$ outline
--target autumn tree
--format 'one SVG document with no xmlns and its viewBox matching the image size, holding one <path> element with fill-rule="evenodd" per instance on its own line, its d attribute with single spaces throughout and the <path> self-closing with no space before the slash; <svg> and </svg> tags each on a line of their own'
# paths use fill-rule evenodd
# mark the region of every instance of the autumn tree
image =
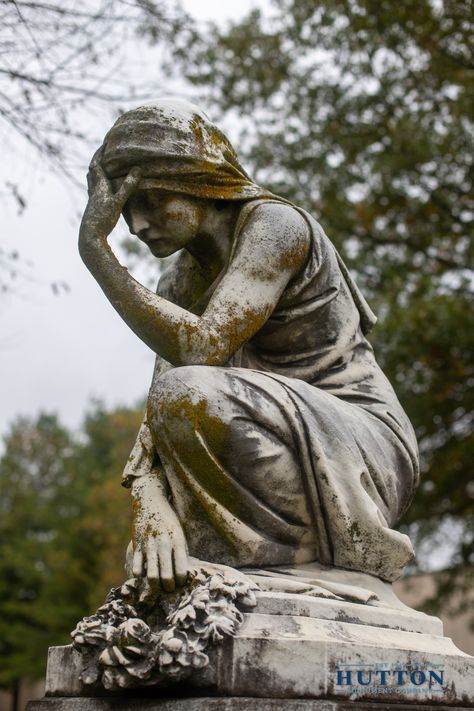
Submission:
<svg viewBox="0 0 474 711">
<path fill-rule="evenodd" d="M 91 582 L 87 603 L 89 610 L 94 610 L 101 604 L 110 588 L 122 583 L 125 575 L 124 566 L 126 549 L 131 537 L 131 513 L 129 492 L 121 486 L 121 474 L 133 445 L 143 417 L 143 408 L 117 408 L 109 412 L 99 403 L 86 415 L 83 427 L 83 437 L 78 464 L 78 470 L 81 480 L 87 482 L 85 515 L 78 525 L 82 535 L 89 541 L 94 549 L 94 569 L 89 571 Z"/>
<path fill-rule="evenodd" d="M 354 272 L 380 319 L 372 337 L 377 355 L 416 428 L 422 456 L 422 485 L 403 523 L 432 560 L 437 546 L 451 546 L 450 568 L 438 591 L 447 594 L 463 581 L 471 585 L 474 553 L 473 413 L 473 354 L 474 312 L 472 305 L 474 192 L 473 187 L 474 26 L 471 3 L 466 0 L 421 0 L 417 3 L 382 0 L 272 0 L 269 12 L 253 11 L 243 19 L 223 27 L 211 23 L 206 32 L 197 32 L 190 43 L 177 42 L 173 59 L 187 79 L 199 89 L 204 104 L 226 126 L 258 182 L 315 214 Z"/>
</svg>

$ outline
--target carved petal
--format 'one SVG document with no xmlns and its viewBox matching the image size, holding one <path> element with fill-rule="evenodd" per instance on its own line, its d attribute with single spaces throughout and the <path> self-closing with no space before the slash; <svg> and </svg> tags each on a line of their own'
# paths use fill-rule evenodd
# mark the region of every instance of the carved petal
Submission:
<svg viewBox="0 0 474 711">
<path fill-rule="evenodd" d="M 159 655 L 159 659 L 160 665 L 165 666 L 171 664 L 174 660 L 174 658 L 168 651 L 165 650 L 161 651 Z"/>
<path fill-rule="evenodd" d="M 148 678 L 154 666 L 154 658 L 147 658 L 135 663 L 127 665 L 127 672 L 132 676 L 143 680 Z"/>
<path fill-rule="evenodd" d="M 85 684 L 94 684 L 98 680 L 100 672 L 95 660 L 83 670 L 80 676 L 81 681 Z"/>
<path fill-rule="evenodd" d="M 98 661 L 99 665 L 106 666 L 117 666 L 118 662 L 114 653 L 113 648 L 105 648 L 100 655 Z"/>
<path fill-rule="evenodd" d="M 201 652 L 195 652 L 192 657 L 192 666 L 195 668 L 202 668 L 208 665 L 209 661 L 209 659 L 207 655 Z"/>
</svg>

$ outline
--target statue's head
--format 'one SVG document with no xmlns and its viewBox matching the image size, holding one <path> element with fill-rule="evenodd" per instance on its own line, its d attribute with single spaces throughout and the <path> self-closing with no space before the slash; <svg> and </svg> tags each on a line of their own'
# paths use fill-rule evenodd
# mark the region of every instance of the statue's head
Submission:
<svg viewBox="0 0 474 711">
<path fill-rule="evenodd" d="M 179 231 L 185 244 L 189 230 L 193 229 L 205 201 L 238 201 L 267 196 L 270 194 L 254 183 L 240 164 L 235 151 L 227 138 L 198 107 L 183 99 L 164 98 L 153 103 L 124 113 L 106 135 L 101 152 L 101 164 L 109 179 L 118 185 L 133 167 L 140 166 L 142 178 L 124 211 L 124 215 L 132 231 L 146 240 L 146 229 L 150 240 L 158 233 L 157 226 L 150 225 L 147 216 L 160 210 L 162 216 L 168 214 L 167 234 L 173 230 L 179 243 Z M 157 256 L 165 256 L 169 253 L 164 240 L 150 250 Z"/>
<path fill-rule="evenodd" d="M 183 99 L 164 98 L 151 104 L 136 108 L 123 114 L 105 136 L 102 151 L 101 163 L 109 179 L 124 178 L 133 166 L 141 166 L 143 178 L 139 189 L 158 189 L 186 194 L 205 199 L 244 200 L 262 195 L 262 189 L 254 183 L 240 164 L 234 149 L 225 135 L 207 117 L 197 106 Z"/>
</svg>

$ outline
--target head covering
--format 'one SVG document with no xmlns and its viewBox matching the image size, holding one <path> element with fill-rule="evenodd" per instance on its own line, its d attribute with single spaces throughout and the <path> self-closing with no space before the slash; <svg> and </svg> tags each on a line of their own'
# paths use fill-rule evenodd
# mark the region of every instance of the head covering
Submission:
<svg viewBox="0 0 474 711">
<path fill-rule="evenodd" d="M 139 185 L 141 189 L 156 188 L 208 199 L 245 200 L 257 198 L 276 198 L 270 192 L 257 185 L 249 176 L 239 162 L 235 151 L 227 138 L 198 107 L 183 99 L 164 98 L 156 102 L 124 113 L 106 135 L 102 148 L 101 164 L 109 179 L 124 178 L 131 168 L 138 165 L 142 168 L 143 178 Z"/>
</svg>

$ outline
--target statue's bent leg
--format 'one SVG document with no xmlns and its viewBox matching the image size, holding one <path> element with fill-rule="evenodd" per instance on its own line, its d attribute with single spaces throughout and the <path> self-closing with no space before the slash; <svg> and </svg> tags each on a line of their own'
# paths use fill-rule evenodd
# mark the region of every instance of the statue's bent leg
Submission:
<svg viewBox="0 0 474 711">
<path fill-rule="evenodd" d="M 315 560 L 323 564 L 367 572 L 387 580 L 396 579 L 414 554 L 409 538 L 392 528 L 414 490 L 415 462 L 395 430 L 370 411 L 302 381 L 255 370 L 229 367 L 190 366 L 171 370 L 155 381 L 150 397 L 148 418 L 172 494 L 172 503 L 184 528 L 192 556 L 236 566 L 271 566 Z"/>
<path fill-rule="evenodd" d="M 245 382 L 246 371 L 241 369 L 200 366 L 174 368 L 155 380 L 149 398 L 148 417 L 157 450 L 163 465 L 172 495 L 172 504 L 184 527 L 191 555 L 203 559 L 235 566 L 254 565 L 274 565 L 315 560 L 315 550 L 312 517 L 294 440 L 285 410 L 289 403 Z M 236 370 L 244 377 L 236 377 Z"/>
</svg>

